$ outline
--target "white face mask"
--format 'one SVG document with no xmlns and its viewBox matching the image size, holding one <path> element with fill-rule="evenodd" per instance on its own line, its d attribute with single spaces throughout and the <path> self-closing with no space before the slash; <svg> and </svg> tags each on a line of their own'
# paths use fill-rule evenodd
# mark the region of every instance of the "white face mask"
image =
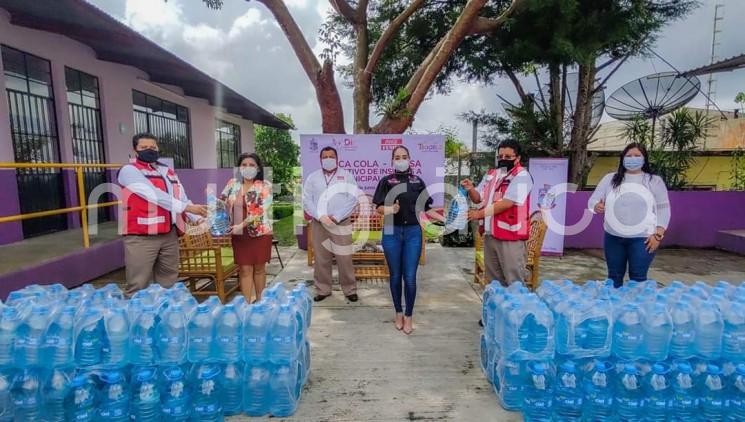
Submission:
<svg viewBox="0 0 745 422">
<path fill-rule="evenodd" d="M 337 167 L 337 163 L 336 159 L 332 158 L 326 158 L 321 160 L 322 166 L 323 169 L 327 171 L 332 171 L 336 169 Z"/>
<path fill-rule="evenodd" d="M 258 169 L 255 167 L 242 167 L 240 171 L 243 178 L 245 179 L 252 180 L 256 177 L 258 173 Z"/>
<path fill-rule="evenodd" d="M 394 169 L 399 172 L 404 172 L 408 170 L 410 165 L 410 164 L 409 160 L 395 160 L 393 163 Z"/>
</svg>

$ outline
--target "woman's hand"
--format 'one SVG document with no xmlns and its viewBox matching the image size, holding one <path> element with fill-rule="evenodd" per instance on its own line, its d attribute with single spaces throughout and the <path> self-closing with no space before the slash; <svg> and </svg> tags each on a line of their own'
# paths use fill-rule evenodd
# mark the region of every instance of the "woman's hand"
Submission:
<svg viewBox="0 0 745 422">
<path fill-rule="evenodd" d="M 594 208 L 594 212 L 597 214 L 601 214 L 604 213 L 605 208 L 605 204 L 604 200 L 600 200 L 595 206 Z"/>
<path fill-rule="evenodd" d="M 461 186 L 467 191 L 469 191 L 475 187 L 473 183 L 470 179 L 465 179 L 461 181 Z"/>
<path fill-rule="evenodd" d="M 384 215 L 390 215 L 397 214 L 400 210 L 400 205 L 398 200 L 396 200 L 394 204 L 395 205 L 384 207 Z"/>
<path fill-rule="evenodd" d="M 651 254 L 655 252 L 659 247 L 661 242 L 657 240 L 656 235 L 652 234 L 654 235 L 649 236 L 645 242 L 647 252 Z"/>
<path fill-rule="evenodd" d="M 239 235 L 242 234 L 245 228 L 245 223 L 239 223 L 241 224 L 234 225 L 230 227 L 230 230 L 231 234 L 235 235 Z"/>
</svg>

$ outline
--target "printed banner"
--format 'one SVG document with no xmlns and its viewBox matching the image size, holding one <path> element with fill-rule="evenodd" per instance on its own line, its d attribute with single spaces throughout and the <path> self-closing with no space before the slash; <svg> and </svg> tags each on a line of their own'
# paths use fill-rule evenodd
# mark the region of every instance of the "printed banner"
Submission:
<svg viewBox="0 0 745 422">
<path fill-rule="evenodd" d="M 562 158 L 532 158 L 529 162 L 529 171 L 533 178 L 534 183 L 531 195 L 531 214 L 540 208 L 545 212 L 550 214 L 554 221 L 561 227 L 565 226 L 566 210 L 566 195 L 557 196 L 547 193 L 556 185 L 567 183 L 568 171 L 568 159 Z M 558 232 L 549 228 L 546 234 L 542 249 L 542 254 L 555 255 L 562 255 L 564 247 L 564 230 Z"/>
<path fill-rule="evenodd" d="M 303 181 L 308 175 L 321 168 L 320 151 L 327 146 L 333 146 L 338 152 L 339 166 L 353 174 L 360 189 L 372 197 L 380 179 L 393 172 L 392 163 L 392 151 L 399 145 L 405 146 L 410 152 L 412 169 L 416 175 L 420 176 L 428 186 L 444 182 L 444 147 L 445 139 L 443 135 L 376 135 L 364 134 L 358 135 L 331 134 L 301 135 L 301 161 Z M 443 207 L 443 195 L 431 192 L 435 207 Z"/>
</svg>

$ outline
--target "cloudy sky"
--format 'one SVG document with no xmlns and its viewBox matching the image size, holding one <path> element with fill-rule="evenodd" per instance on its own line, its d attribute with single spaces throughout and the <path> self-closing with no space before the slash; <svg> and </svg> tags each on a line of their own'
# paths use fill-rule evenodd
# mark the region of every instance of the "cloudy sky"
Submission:
<svg viewBox="0 0 745 422">
<path fill-rule="evenodd" d="M 291 114 L 298 129 L 295 134 L 320 132 L 320 115 L 312 88 L 282 33 L 267 10 L 260 3 L 241 0 L 226 0 L 222 10 L 210 11 L 197 0 L 88 0 L 131 27 L 271 111 Z M 701 7 L 683 21 L 673 23 L 665 29 L 654 49 L 680 71 L 708 64 L 711 48 L 714 4 L 725 4 L 718 55 L 722 58 L 745 53 L 745 30 L 741 27 L 745 19 L 745 0 L 703 0 Z M 497 93 L 509 99 L 516 98 L 513 87 L 505 78 L 490 86 L 457 83 L 451 95 L 431 97 L 420 109 L 413 127 L 416 132 L 431 132 L 443 125 L 455 128 L 466 143 L 471 144 L 469 125 L 456 119 L 459 113 L 472 110 L 500 111 L 501 107 Z M 327 0 L 286 0 L 293 15 L 317 53 L 324 48 L 318 40 L 318 30 L 330 8 Z M 671 71 L 670 67 L 660 60 L 644 58 L 630 61 L 608 82 L 606 92 L 610 93 L 628 81 L 654 72 Z M 745 91 L 745 70 L 717 75 L 716 103 L 723 109 L 735 109 L 734 97 L 738 91 Z M 347 121 L 347 130 L 351 130 L 351 90 L 340 88 Z M 690 105 L 703 106 L 707 100 L 700 94 Z M 531 80 L 526 81 L 526 87 L 535 86 Z"/>
</svg>

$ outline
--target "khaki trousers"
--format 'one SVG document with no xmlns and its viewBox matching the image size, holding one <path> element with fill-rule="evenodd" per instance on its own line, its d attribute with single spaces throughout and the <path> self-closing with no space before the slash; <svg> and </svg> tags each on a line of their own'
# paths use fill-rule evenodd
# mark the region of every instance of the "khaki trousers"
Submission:
<svg viewBox="0 0 745 422">
<path fill-rule="evenodd" d="M 325 227 L 321 222 L 313 220 L 311 224 L 312 236 L 312 244 L 314 255 L 314 282 L 317 295 L 330 295 L 332 283 L 332 260 L 335 256 L 339 275 L 339 281 L 344 295 L 348 296 L 356 293 L 357 289 L 352 258 L 353 249 L 352 240 L 352 227 L 348 218 L 333 227 Z"/>
<path fill-rule="evenodd" d="M 488 283 L 494 280 L 498 280 L 502 285 L 507 286 L 515 281 L 519 281 L 524 282 L 527 276 L 527 254 L 525 241 L 507 241 L 496 239 L 487 232 L 484 236 L 484 258 L 486 282 Z"/>
<path fill-rule="evenodd" d="M 154 281 L 166 288 L 173 286 L 178 278 L 179 256 L 179 247 L 177 231 L 173 228 L 170 233 L 157 235 L 124 236 L 126 284 L 126 289 L 125 293 L 128 297 L 140 290 L 147 288 L 150 283 Z"/>
</svg>

